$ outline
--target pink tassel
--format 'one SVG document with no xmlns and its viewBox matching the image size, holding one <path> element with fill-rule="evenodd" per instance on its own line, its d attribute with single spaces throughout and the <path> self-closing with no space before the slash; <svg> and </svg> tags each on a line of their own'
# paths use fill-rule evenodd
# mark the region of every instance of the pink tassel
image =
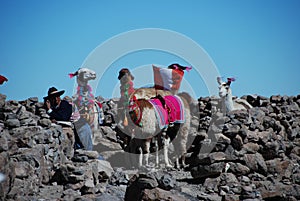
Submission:
<svg viewBox="0 0 300 201">
<path fill-rule="evenodd" d="M 178 70 L 179 69 L 180 69 L 176 64 L 173 65 L 174 69 Z"/>
<path fill-rule="evenodd" d="M 185 70 L 188 72 L 191 70 L 192 70 L 192 66 L 189 67 L 188 65 Z"/>
<path fill-rule="evenodd" d="M 174 69 L 179 70 L 177 69 L 182 70 L 186 70 L 188 72 L 193 68 L 188 66 L 187 67 L 181 68 L 175 64 L 173 65 Z"/>
<path fill-rule="evenodd" d="M 75 74 L 71 73 L 68 74 L 71 80 L 74 76 L 77 76 Z"/>
<path fill-rule="evenodd" d="M 78 75 L 78 71 L 74 72 L 76 73 L 70 73 L 68 74 L 70 78 L 74 78 L 73 77 Z"/>
<path fill-rule="evenodd" d="M 236 80 L 233 76 L 232 78 L 227 78 L 228 83 L 229 82 L 232 82 Z"/>
</svg>

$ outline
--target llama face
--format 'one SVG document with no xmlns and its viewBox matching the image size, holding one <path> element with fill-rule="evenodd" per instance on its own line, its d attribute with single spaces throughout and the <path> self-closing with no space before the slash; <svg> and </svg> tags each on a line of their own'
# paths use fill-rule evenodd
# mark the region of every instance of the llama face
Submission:
<svg viewBox="0 0 300 201">
<path fill-rule="evenodd" d="M 225 97 L 229 94 L 230 86 L 226 83 L 222 83 L 219 87 L 219 96 L 221 97 Z"/>
<path fill-rule="evenodd" d="M 221 78 L 219 77 L 218 76 L 217 81 L 219 85 L 219 95 L 221 98 L 225 97 L 229 94 L 231 93 L 230 84 L 230 82 L 222 82 Z"/>
<path fill-rule="evenodd" d="M 132 82 L 131 77 L 127 72 L 126 74 L 124 74 L 120 80 L 120 83 L 123 84 L 129 83 L 131 80 Z"/>
<path fill-rule="evenodd" d="M 92 80 L 96 79 L 96 73 L 92 70 L 85 68 L 81 68 L 76 72 L 78 72 L 77 79 L 78 80 L 80 80 L 82 82 L 89 82 L 87 81 Z"/>
</svg>

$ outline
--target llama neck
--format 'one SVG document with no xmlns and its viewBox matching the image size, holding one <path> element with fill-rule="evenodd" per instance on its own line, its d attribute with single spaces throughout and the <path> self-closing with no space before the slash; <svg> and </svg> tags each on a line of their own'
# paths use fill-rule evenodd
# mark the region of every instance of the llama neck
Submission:
<svg viewBox="0 0 300 201">
<path fill-rule="evenodd" d="M 231 91 L 228 91 L 228 92 L 227 96 L 224 97 L 223 100 L 224 98 L 223 103 L 223 111 L 226 111 L 226 113 L 231 111 L 234 110 L 233 100 L 232 99 L 232 95 Z"/>
<path fill-rule="evenodd" d="M 88 85 L 88 81 L 83 81 L 78 78 L 77 81 L 78 86 L 83 87 L 87 86 Z"/>
<path fill-rule="evenodd" d="M 94 99 L 94 96 L 93 96 L 91 87 L 88 84 L 83 86 L 78 85 L 77 90 L 77 94 L 78 98 L 83 99 L 81 98 L 86 98 L 90 100 Z"/>
</svg>

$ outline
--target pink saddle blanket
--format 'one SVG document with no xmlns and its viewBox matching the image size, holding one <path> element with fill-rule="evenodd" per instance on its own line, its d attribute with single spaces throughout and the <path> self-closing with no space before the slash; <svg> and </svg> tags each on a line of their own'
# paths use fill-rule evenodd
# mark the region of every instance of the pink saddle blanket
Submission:
<svg viewBox="0 0 300 201">
<path fill-rule="evenodd" d="M 178 96 L 174 95 L 163 96 L 165 103 L 165 107 L 163 106 L 161 101 L 157 98 L 151 99 L 149 101 L 153 106 L 155 110 L 156 115 L 160 129 L 166 128 L 170 123 L 184 123 L 184 107 L 182 101 Z"/>
</svg>

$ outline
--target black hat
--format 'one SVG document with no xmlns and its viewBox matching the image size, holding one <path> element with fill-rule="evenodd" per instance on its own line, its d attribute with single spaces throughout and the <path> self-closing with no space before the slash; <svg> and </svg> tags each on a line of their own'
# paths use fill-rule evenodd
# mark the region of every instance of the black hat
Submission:
<svg viewBox="0 0 300 201">
<path fill-rule="evenodd" d="M 134 76 L 132 76 L 132 75 L 129 70 L 130 69 L 124 68 L 120 70 L 119 73 L 118 79 L 121 80 L 122 77 L 126 74 L 130 75 L 132 80 L 134 80 Z"/>
<path fill-rule="evenodd" d="M 47 99 L 53 97 L 58 97 L 62 95 L 65 91 L 63 90 L 59 91 L 54 87 L 50 87 L 52 88 L 49 88 L 48 92 L 48 96 L 42 98 Z"/>
</svg>

